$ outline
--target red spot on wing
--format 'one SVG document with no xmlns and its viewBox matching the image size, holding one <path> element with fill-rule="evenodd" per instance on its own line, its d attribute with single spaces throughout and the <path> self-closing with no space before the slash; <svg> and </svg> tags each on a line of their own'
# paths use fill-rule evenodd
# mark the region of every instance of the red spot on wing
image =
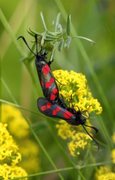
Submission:
<svg viewBox="0 0 115 180">
<path fill-rule="evenodd" d="M 70 119 L 73 115 L 71 112 L 67 111 L 65 111 L 64 114 L 63 114 L 66 119 Z"/>
<path fill-rule="evenodd" d="M 54 81 L 54 78 L 50 78 L 49 82 L 47 82 L 45 83 L 45 87 L 48 88 L 51 86 Z"/>
<path fill-rule="evenodd" d="M 48 110 L 51 106 L 51 103 L 48 102 L 47 104 L 47 108 Z"/>
<path fill-rule="evenodd" d="M 40 107 L 42 111 L 45 111 L 46 109 L 46 105 Z"/>
<path fill-rule="evenodd" d="M 44 111 L 50 108 L 51 107 L 51 103 L 48 102 L 48 103 L 42 106 L 41 105 L 41 110 Z"/>
<path fill-rule="evenodd" d="M 58 92 L 59 91 L 55 88 L 51 90 L 53 91 L 52 92 L 50 96 L 50 100 L 55 100 L 56 96 Z"/>
<path fill-rule="evenodd" d="M 47 75 L 50 71 L 50 69 L 48 65 L 46 64 L 47 65 L 43 66 L 42 71 L 44 75 Z"/>
<path fill-rule="evenodd" d="M 55 100 L 56 96 L 53 94 L 50 95 L 50 100 Z"/>
<path fill-rule="evenodd" d="M 52 91 L 53 94 L 57 94 L 58 91 L 57 88 L 54 88 Z"/>
<path fill-rule="evenodd" d="M 52 112 L 52 115 L 56 115 L 61 109 L 60 107 L 56 107 Z"/>
</svg>

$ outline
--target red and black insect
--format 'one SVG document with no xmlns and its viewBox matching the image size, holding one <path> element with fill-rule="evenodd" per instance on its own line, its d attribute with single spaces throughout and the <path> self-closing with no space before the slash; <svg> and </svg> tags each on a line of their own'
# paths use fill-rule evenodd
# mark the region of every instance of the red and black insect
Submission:
<svg viewBox="0 0 115 180">
<path fill-rule="evenodd" d="M 46 58 L 46 54 L 45 53 L 42 55 L 37 55 L 36 58 L 36 62 L 35 60 L 36 66 L 36 67 L 38 75 L 40 82 L 43 92 L 44 96 L 49 100 L 52 101 L 56 101 L 57 97 L 58 99 L 59 93 L 58 88 L 56 83 L 55 80 L 55 79 L 51 71 L 49 64 L 51 62 L 47 63 L 47 62 L 45 58 Z"/>
<path fill-rule="evenodd" d="M 56 118 L 60 118 L 66 120 L 66 122 L 70 124 L 75 126 L 82 125 L 82 126 L 89 136 L 94 140 L 97 145 L 98 145 L 97 141 L 93 138 L 94 137 L 90 134 L 89 133 L 85 127 L 89 127 L 95 130 L 96 134 L 98 131 L 99 130 L 95 127 L 86 125 L 85 122 L 86 122 L 86 118 L 80 110 L 76 111 L 74 108 L 64 107 L 60 105 L 59 104 L 59 103 L 52 102 L 47 100 L 46 98 L 40 97 L 39 99 L 38 97 L 37 104 L 39 111 L 47 116 Z"/>
<path fill-rule="evenodd" d="M 66 120 L 69 124 L 73 125 L 77 125 L 84 124 L 86 120 L 82 115 L 83 114 L 79 111 L 75 111 L 74 109 L 70 108 L 65 108 L 60 105 L 57 103 L 56 103 L 49 101 L 45 98 L 40 97 L 39 99 L 38 97 L 37 104 L 40 111 L 41 112 L 47 116 L 58 118 L 60 118 Z"/>
<path fill-rule="evenodd" d="M 55 103 L 58 99 L 59 100 L 61 104 L 61 99 L 59 99 L 59 91 L 54 77 L 52 73 L 50 67 L 50 63 L 51 65 L 52 61 L 47 62 L 47 55 L 46 57 L 47 53 L 45 52 L 42 51 L 44 50 L 40 50 L 40 52 L 38 52 L 37 41 L 37 35 L 35 35 L 36 48 L 36 52 L 35 54 L 29 46 L 26 40 L 23 36 L 21 36 L 17 39 L 22 38 L 25 43 L 30 50 L 35 56 L 36 60 L 35 58 L 35 63 L 39 79 L 42 89 L 44 96 L 50 101 L 55 101 Z"/>
</svg>

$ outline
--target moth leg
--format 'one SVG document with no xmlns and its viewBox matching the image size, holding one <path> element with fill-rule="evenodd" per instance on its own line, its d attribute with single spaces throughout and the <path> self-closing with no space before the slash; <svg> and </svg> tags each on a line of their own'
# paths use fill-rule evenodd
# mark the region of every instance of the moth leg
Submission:
<svg viewBox="0 0 115 180">
<path fill-rule="evenodd" d="M 50 66 L 54 60 L 53 58 L 52 60 L 49 60 L 48 62 L 49 67 Z"/>
</svg>

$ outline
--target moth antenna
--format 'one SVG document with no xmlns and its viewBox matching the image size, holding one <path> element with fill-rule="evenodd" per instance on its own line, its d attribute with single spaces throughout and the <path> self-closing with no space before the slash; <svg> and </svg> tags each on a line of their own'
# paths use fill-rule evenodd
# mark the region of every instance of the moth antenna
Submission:
<svg viewBox="0 0 115 180">
<path fill-rule="evenodd" d="M 36 48 L 36 53 L 38 56 L 38 43 L 37 34 L 35 34 L 35 38 Z"/>
<path fill-rule="evenodd" d="M 32 53 L 33 54 L 36 56 L 36 55 L 29 46 L 26 40 L 23 36 L 20 36 L 16 39 L 19 40 L 17 39 L 22 39 L 28 48 Z"/>
<path fill-rule="evenodd" d="M 91 138 L 95 143 L 97 146 L 99 151 L 99 144 L 98 143 L 94 138 L 87 130 L 83 124 L 82 126 L 86 132 Z"/>
<path fill-rule="evenodd" d="M 97 134 L 98 130 L 96 127 L 92 126 L 91 126 L 84 124 L 84 126 L 94 129 Z"/>
</svg>

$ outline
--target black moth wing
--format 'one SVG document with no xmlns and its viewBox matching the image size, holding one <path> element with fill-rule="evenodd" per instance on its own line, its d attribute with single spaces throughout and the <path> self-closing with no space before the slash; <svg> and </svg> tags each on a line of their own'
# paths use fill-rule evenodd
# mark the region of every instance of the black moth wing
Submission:
<svg viewBox="0 0 115 180">
<path fill-rule="evenodd" d="M 42 89 L 44 96 L 49 100 L 54 101 L 58 98 L 59 94 L 59 91 L 54 77 L 51 71 L 50 67 L 46 61 L 44 60 L 46 59 L 39 60 L 39 58 L 37 58 L 36 61 L 36 66 L 38 75 Z"/>
<path fill-rule="evenodd" d="M 38 109 L 39 109 L 41 113 L 45 114 L 47 116 L 51 117 L 60 118 L 65 120 L 69 123 L 71 124 L 75 124 L 76 116 L 64 108 L 55 103 L 52 103 L 45 98 L 40 97 L 39 99 L 38 97 L 37 103 Z"/>
</svg>

